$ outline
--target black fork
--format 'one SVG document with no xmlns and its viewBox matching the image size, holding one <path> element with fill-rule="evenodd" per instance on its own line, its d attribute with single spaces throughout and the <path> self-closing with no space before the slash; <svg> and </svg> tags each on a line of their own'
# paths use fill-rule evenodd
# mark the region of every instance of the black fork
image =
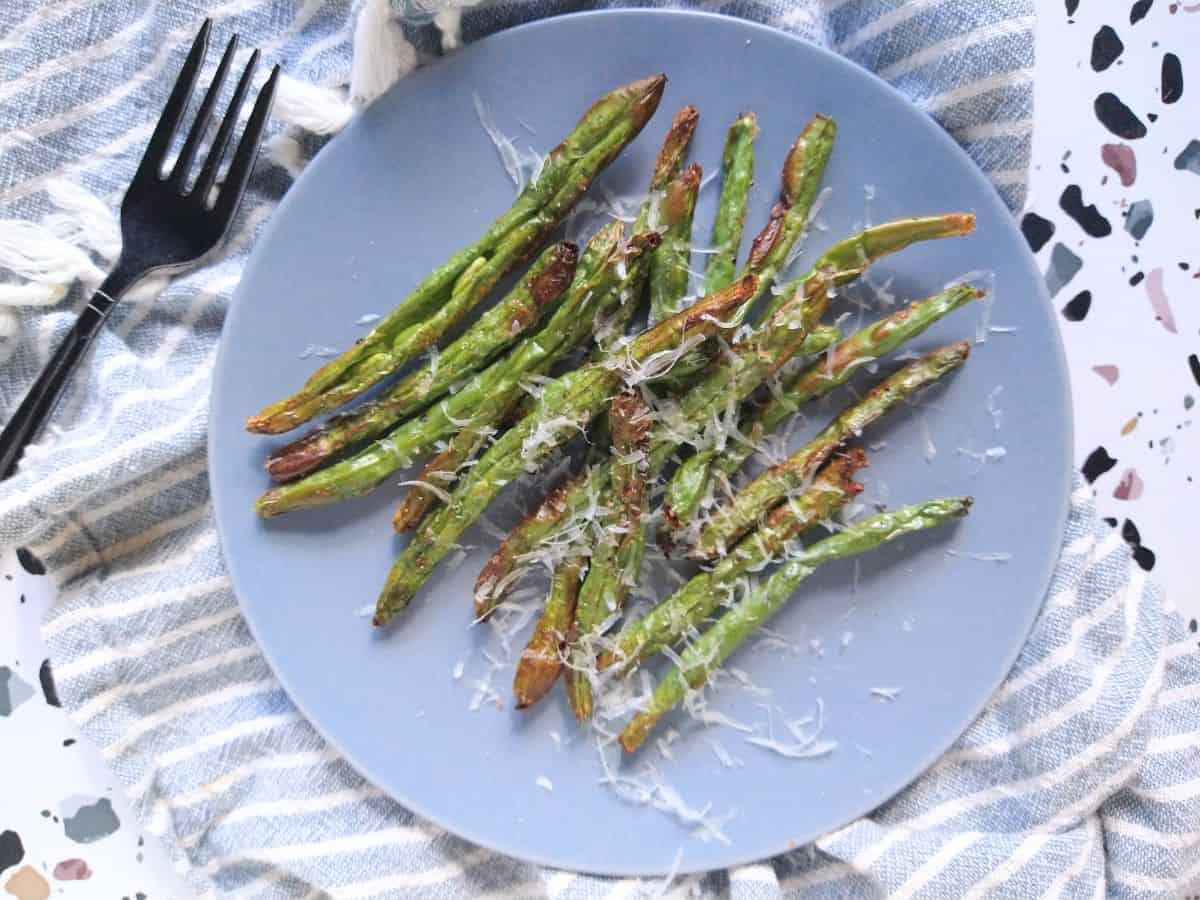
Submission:
<svg viewBox="0 0 1200 900">
<path fill-rule="evenodd" d="M 26 446 L 33 440 L 53 410 L 71 376 L 120 297 L 141 278 L 152 271 L 176 270 L 196 261 L 213 249 L 228 231 L 256 159 L 272 105 L 279 73 L 277 65 L 259 93 L 222 183 L 216 187 L 217 176 L 252 79 L 260 51 L 255 50 L 241 76 L 203 164 L 191 189 L 187 188 L 189 172 L 212 119 L 213 110 L 237 49 L 238 35 L 231 38 L 173 168 L 165 173 L 167 154 L 190 103 L 207 48 L 212 20 L 206 20 L 193 44 L 121 206 L 122 249 L 117 261 L 0 434 L 0 480 L 12 475 Z"/>
</svg>

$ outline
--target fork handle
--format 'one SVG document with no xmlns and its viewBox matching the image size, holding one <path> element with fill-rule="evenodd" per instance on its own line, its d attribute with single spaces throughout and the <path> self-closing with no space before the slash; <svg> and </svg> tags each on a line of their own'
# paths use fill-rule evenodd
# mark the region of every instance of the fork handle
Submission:
<svg viewBox="0 0 1200 900">
<path fill-rule="evenodd" d="M 7 479 L 16 472 L 19 461 L 25 449 L 35 438 L 53 411 L 74 371 L 87 352 L 94 338 L 108 317 L 117 300 L 140 278 L 140 273 L 131 273 L 119 262 L 100 286 L 42 370 L 20 405 L 0 433 L 0 480 Z"/>
</svg>

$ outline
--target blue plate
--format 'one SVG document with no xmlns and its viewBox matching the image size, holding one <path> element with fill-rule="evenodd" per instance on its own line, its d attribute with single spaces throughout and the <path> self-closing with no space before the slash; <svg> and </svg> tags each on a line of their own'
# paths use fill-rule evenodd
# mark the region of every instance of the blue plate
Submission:
<svg viewBox="0 0 1200 900">
<path fill-rule="evenodd" d="M 495 35 L 403 80 L 320 153 L 286 197 L 248 265 L 226 324 L 212 398 L 210 473 L 222 546 L 246 619 L 295 703 L 355 766 L 404 805 L 471 841 L 542 864 L 601 873 L 648 875 L 667 872 L 682 845 L 684 873 L 742 863 L 797 847 L 868 812 L 917 777 L 966 728 L 1009 669 L 1038 612 L 1059 548 L 1069 489 L 1070 407 L 1063 355 L 1044 285 L 1010 215 L 987 181 L 943 131 L 882 82 L 842 59 L 767 28 L 702 14 L 624 11 L 557 17 Z M 630 805 L 601 783 L 595 746 L 579 737 L 559 692 L 528 714 L 510 708 L 511 666 L 493 675 L 506 708 L 468 706 L 489 665 L 481 651 L 504 654 L 490 629 L 471 626 L 471 582 L 497 540 L 478 528 L 466 539 L 477 546 L 458 569 L 441 568 L 396 629 L 381 635 L 355 612 L 372 601 L 403 541 L 391 533 L 390 516 L 403 490 L 392 484 L 361 500 L 263 523 L 252 514 L 252 501 L 266 486 L 263 455 L 280 441 L 247 435 L 244 417 L 299 386 L 319 360 L 299 358 L 308 344 L 346 346 L 363 333 L 360 316 L 388 311 L 430 268 L 470 241 L 513 200 L 513 188 L 475 114 L 472 91 L 486 101 L 503 131 L 543 152 L 564 135 L 591 100 L 616 85 L 662 70 L 671 78 L 659 113 L 602 179 L 616 193 L 640 193 L 665 126 L 676 107 L 693 102 L 702 112 L 692 154 L 709 172 L 717 170 L 726 126 L 742 109 L 755 110 L 761 127 L 748 231 L 765 221 L 786 150 L 808 117 L 819 111 L 835 116 L 840 133 L 825 183 L 833 188 L 800 265 L 831 240 L 852 233 L 868 214 L 863 185 L 874 185 L 871 219 L 973 209 L 979 218 L 974 236 L 909 249 L 873 269 L 872 279 L 903 300 L 924 296 L 972 269 L 995 272 L 993 323 L 1016 331 L 993 332 L 949 383 L 873 430 L 867 498 L 895 505 L 967 491 L 978 498 L 974 513 L 958 527 L 921 535 L 819 574 L 772 625 L 796 644 L 795 649 L 745 648 L 730 661 L 769 693 L 775 737 L 788 738 L 783 722 L 824 707 L 825 736 L 840 746 L 819 760 L 785 759 L 726 727 L 705 730 L 681 716 L 670 762 L 651 745 L 623 768 L 635 772 L 650 762 L 687 803 L 724 816 L 727 841 L 701 841 L 659 809 Z M 716 697 L 715 708 L 762 729 L 767 716 L 762 695 L 729 686 Z M 919 350 L 978 333 L 983 307 L 958 311 L 913 344 Z M 696 239 L 706 241 L 719 185 L 701 193 Z M 969 454 L 1002 445 L 1007 455 L 985 462 Z M 723 767 L 711 738 L 744 764 Z M 838 407 L 831 404 L 810 415 L 809 433 Z M 872 694 L 875 687 L 903 689 L 892 703 Z M 958 554 L 1012 554 L 1006 563 Z M 512 520 L 512 502 L 494 516 Z M 1002 410 L 998 431 L 990 407 Z"/>
</svg>

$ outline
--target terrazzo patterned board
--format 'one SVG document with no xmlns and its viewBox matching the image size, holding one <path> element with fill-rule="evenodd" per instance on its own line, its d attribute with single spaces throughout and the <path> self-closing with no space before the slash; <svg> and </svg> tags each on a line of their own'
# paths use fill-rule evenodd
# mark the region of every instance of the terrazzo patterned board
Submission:
<svg viewBox="0 0 1200 900">
<path fill-rule="evenodd" d="M 117 777 L 107 768 L 97 748 L 82 737 L 58 702 L 38 625 L 55 596 L 52 586 L 34 557 L 7 551 L 0 553 L 0 898 L 24 900 L 43 898 L 124 900 L 183 900 L 188 897 L 156 841 L 146 838 L 124 799 Z"/>
<path fill-rule="evenodd" d="M 1026 230 L 1051 281 L 1072 375 L 1078 462 L 1093 478 L 1103 506 L 1190 621 L 1200 617 L 1200 594 L 1186 565 L 1196 531 L 1194 505 L 1200 501 L 1200 439 L 1191 423 L 1200 402 L 1200 177 L 1200 73 L 1200 15 L 1200 3 L 1159 0 L 1045 0 L 1039 21 L 1034 156 Z M 0 898 L 187 898 L 158 845 L 143 836 L 98 752 L 81 739 L 65 714 L 48 702 L 40 673 L 45 654 L 37 626 L 53 597 L 49 584 L 10 553 L 0 555 Z M 995 305 L 993 325 L 1004 325 L 1003 296 Z M 1020 340 L 1020 334 L 997 333 L 991 340 Z M 1139 121 L 1146 135 L 1123 114 L 1122 107 Z"/>
<path fill-rule="evenodd" d="M 1022 227 L 1042 266 L 1059 315 L 1072 380 L 1077 461 L 1097 491 L 1101 510 L 1133 546 L 1138 562 L 1165 586 L 1188 620 L 1200 617 L 1200 595 L 1190 566 L 1198 534 L 1194 507 L 1200 500 L 1200 3 L 1159 0 L 1067 0 L 1040 7 L 1035 95 L 1034 164 Z M 997 298 L 995 320 L 1002 319 L 1003 297 Z"/>
</svg>

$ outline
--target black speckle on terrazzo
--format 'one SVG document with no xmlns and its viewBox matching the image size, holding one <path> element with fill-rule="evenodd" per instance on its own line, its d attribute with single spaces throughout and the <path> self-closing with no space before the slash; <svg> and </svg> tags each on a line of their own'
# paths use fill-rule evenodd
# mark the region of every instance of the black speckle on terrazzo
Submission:
<svg viewBox="0 0 1200 900">
<path fill-rule="evenodd" d="M 1118 136 L 1130 140 L 1143 138 L 1147 132 L 1146 125 L 1112 92 L 1104 92 L 1094 100 L 1094 111 L 1097 118 L 1109 131 Z"/>
<path fill-rule="evenodd" d="M 1116 32 L 1110 25 L 1104 25 L 1096 33 L 1093 38 L 1091 53 L 1091 66 L 1095 72 L 1102 72 L 1111 66 L 1120 56 L 1125 48 Z"/>
<path fill-rule="evenodd" d="M 1134 202 L 1129 208 L 1124 225 L 1125 230 L 1136 240 L 1141 241 L 1154 221 L 1153 206 L 1148 198 Z"/>
<path fill-rule="evenodd" d="M 1188 364 L 1192 375 L 1197 384 L 1200 385 L 1200 358 L 1195 353 L 1188 356 Z"/>
<path fill-rule="evenodd" d="M 1180 59 L 1176 54 L 1167 52 L 1163 58 L 1161 72 L 1161 99 L 1164 104 L 1171 104 L 1177 101 L 1183 94 L 1183 73 Z"/>
<path fill-rule="evenodd" d="M 1040 251 L 1054 233 L 1055 227 L 1053 223 L 1034 212 L 1028 212 L 1023 217 L 1020 224 L 1021 230 L 1034 254 Z"/>
<path fill-rule="evenodd" d="M 1136 286 L 1144 280 L 1145 276 L 1143 272 L 1139 271 L 1129 278 L 1129 282 L 1130 286 Z"/>
<path fill-rule="evenodd" d="M 68 738 L 63 740 L 62 745 L 64 748 L 73 746 L 76 743 L 76 739 L 72 738 Z"/>
<path fill-rule="evenodd" d="M 1085 478 L 1089 483 L 1093 483 L 1101 476 L 1115 467 L 1118 461 L 1110 456 L 1105 447 L 1099 446 L 1089 454 L 1082 467 L 1082 472 Z"/>
<path fill-rule="evenodd" d="M 25 548 L 18 548 L 16 552 L 19 561 L 24 570 L 31 575 L 38 576 L 42 576 L 46 574 L 46 570 L 44 565 L 32 552 Z"/>
<path fill-rule="evenodd" d="M 1131 25 L 1135 24 L 1145 17 L 1153 5 L 1153 0 L 1138 0 L 1131 7 L 1129 20 Z"/>
<path fill-rule="evenodd" d="M 1191 633 L 1195 634 L 1200 628 L 1200 623 L 1195 619 L 1191 619 L 1188 625 L 1188 629 Z"/>
<path fill-rule="evenodd" d="M 1089 312 L 1092 300 L 1091 291 L 1083 290 L 1062 307 L 1062 314 L 1068 321 L 1075 322 L 1083 321 Z"/>
<path fill-rule="evenodd" d="M 1142 545 L 1140 532 L 1132 520 L 1126 518 L 1123 523 L 1121 530 L 1122 538 L 1132 547 L 1134 559 L 1141 568 L 1146 571 L 1151 571 L 1154 567 L 1157 558 L 1154 552 Z"/>
<path fill-rule="evenodd" d="M 57 692 L 50 666 L 49 659 L 44 659 L 39 669 L 39 679 L 44 698 L 47 704 L 54 707 L 60 707 L 61 705 Z"/>
<path fill-rule="evenodd" d="M 1133 548 L 1133 556 L 1136 563 L 1145 571 L 1152 571 L 1156 562 L 1156 553 L 1141 544 Z"/>
<path fill-rule="evenodd" d="M 1135 524 L 1129 519 L 1125 519 L 1121 531 L 1123 539 L 1132 544 L 1140 544 L 1141 541 L 1140 534 Z"/>
<path fill-rule="evenodd" d="M 1073 184 L 1066 187 L 1060 197 L 1060 206 L 1089 236 L 1097 238 L 1108 236 L 1113 231 L 1110 222 L 1099 211 L 1094 204 L 1084 204 L 1080 186 Z"/>
<path fill-rule="evenodd" d="M 1065 6 L 1068 17 L 1073 16 L 1078 9 L 1080 0 L 1065 0 Z"/>
<path fill-rule="evenodd" d="M 0 874 L 6 869 L 21 862 L 24 857 L 24 848 L 20 837 L 16 831 L 6 830 L 0 833 Z"/>
</svg>

